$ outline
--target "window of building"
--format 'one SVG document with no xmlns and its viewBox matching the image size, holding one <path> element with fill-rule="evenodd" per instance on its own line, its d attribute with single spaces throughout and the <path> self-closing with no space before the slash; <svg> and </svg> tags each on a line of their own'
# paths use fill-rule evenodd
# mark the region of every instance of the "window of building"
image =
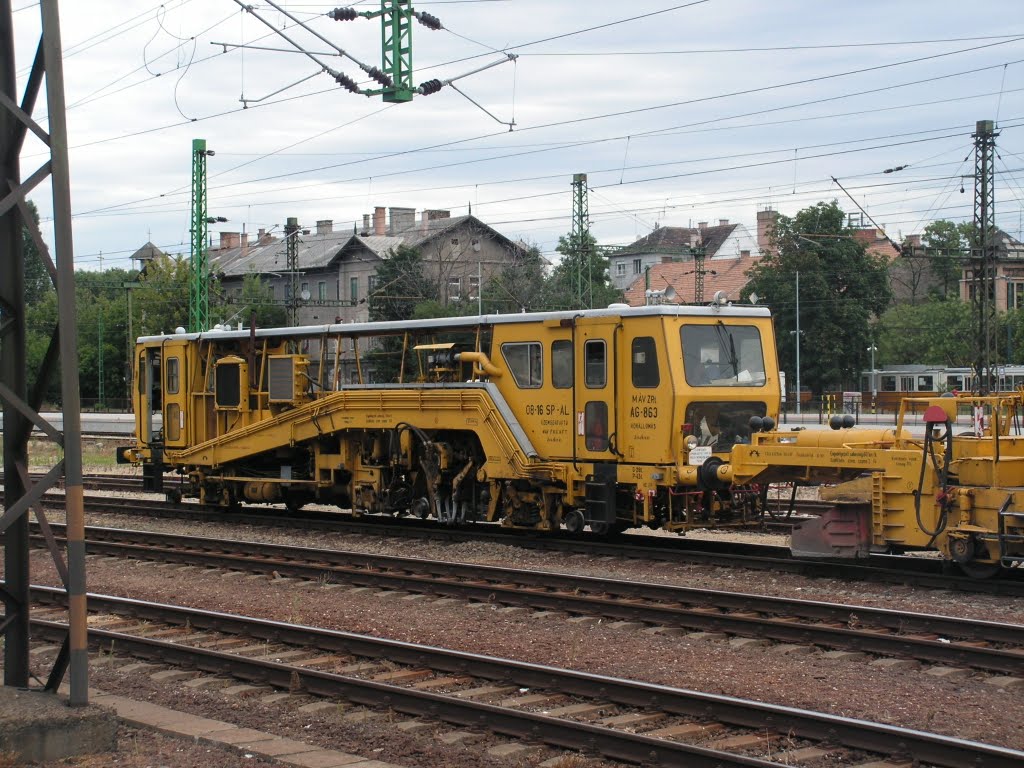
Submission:
<svg viewBox="0 0 1024 768">
<path fill-rule="evenodd" d="M 542 370 L 542 345 L 537 342 L 516 342 L 502 344 L 501 351 L 506 364 L 516 383 L 519 388 L 539 388 L 542 384 L 543 379 Z"/>
<path fill-rule="evenodd" d="M 358 297 L 359 290 L 359 277 L 351 277 L 350 280 L 350 297 L 349 297 L 353 304 L 357 303 L 359 296 Z"/>
<path fill-rule="evenodd" d="M 373 294 L 377 289 L 379 284 L 377 275 L 370 275 L 368 278 L 368 294 Z"/>
<path fill-rule="evenodd" d="M 480 276 L 470 276 L 468 279 L 468 298 L 475 300 L 480 297 Z"/>
<path fill-rule="evenodd" d="M 1007 309 L 1015 309 L 1024 308 L 1024 282 L 1007 282 Z"/>
<path fill-rule="evenodd" d="M 300 296 L 309 295 L 309 282 L 302 282 L 300 286 Z"/>
<path fill-rule="evenodd" d="M 449 301 L 456 301 L 460 300 L 462 291 L 462 281 L 461 277 L 450 277 L 448 283 L 448 297 Z"/>
<path fill-rule="evenodd" d="M 616 277 L 622 277 L 626 276 L 627 272 L 627 263 L 624 261 L 618 261 L 615 266 L 616 268 Z"/>
<path fill-rule="evenodd" d="M 558 340 L 551 343 L 551 353 L 552 385 L 556 388 L 572 388 L 574 379 L 573 342 L 569 340 Z"/>
<path fill-rule="evenodd" d="M 318 286 L 317 299 L 320 301 L 325 301 L 327 298 L 327 285 L 326 281 L 319 281 Z"/>
<path fill-rule="evenodd" d="M 653 388 L 659 386 L 660 380 L 655 341 L 653 337 L 640 337 L 633 339 L 631 349 L 632 379 L 633 386 L 639 388 Z"/>
<path fill-rule="evenodd" d="M 633 274 L 640 274 L 642 271 L 642 259 L 638 258 L 633 260 Z"/>
<path fill-rule="evenodd" d="M 592 340 L 585 343 L 585 383 L 588 388 L 602 388 L 606 386 L 607 378 L 606 355 L 606 346 L 603 340 Z"/>
</svg>

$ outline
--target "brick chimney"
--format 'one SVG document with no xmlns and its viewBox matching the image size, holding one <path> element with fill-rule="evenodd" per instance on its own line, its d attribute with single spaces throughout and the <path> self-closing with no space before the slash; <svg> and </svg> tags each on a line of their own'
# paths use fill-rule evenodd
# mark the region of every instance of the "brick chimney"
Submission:
<svg viewBox="0 0 1024 768">
<path fill-rule="evenodd" d="M 371 222 L 371 218 L 370 214 L 364 214 L 363 217 L 362 229 L 360 234 L 363 236 L 369 235 L 370 231 Z"/>
<path fill-rule="evenodd" d="M 729 224 L 729 220 L 727 219 L 719 219 L 719 226 L 728 226 Z"/>
<path fill-rule="evenodd" d="M 415 225 L 415 208 L 391 207 L 389 210 L 389 234 L 394 235 L 412 229 Z"/>
<path fill-rule="evenodd" d="M 698 222 L 698 229 L 702 231 L 706 229 L 708 225 L 708 222 L 704 221 L 702 222 Z"/>
<path fill-rule="evenodd" d="M 386 208 L 382 206 L 377 206 L 374 211 L 373 218 L 373 234 L 376 236 L 384 236 L 386 233 Z"/>
<path fill-rule="evenodd" d="M 450 218 L 450 210 L 432 209 L 424 209 L 421 214 L 421 229 L 424 233 L 428 231 L 430 221 L 441 219 L 446 219 Z"/>
<path fill-rule="evenodd" d="M 333 220 L 318 220 L 316 223 L 316 235 L 322 235 L 331 234 L 333 231 Z"/>
<path fill-rule="evenodd" d="M 757 211 L 757 243 L 759 251 L 766 252 L 775 253 L 776 251 L 771 242 L 771 232 L 774 230 L 778 215 L 776 211 L 772 209 L 767 209 L 762 211 Z"/>
<path fill-rule="evenodd" d="M 222 250 L 240 247 L 240 233 L 236 232 L 222 232 L 220 234 L 220 249 Z"/>
</svg>

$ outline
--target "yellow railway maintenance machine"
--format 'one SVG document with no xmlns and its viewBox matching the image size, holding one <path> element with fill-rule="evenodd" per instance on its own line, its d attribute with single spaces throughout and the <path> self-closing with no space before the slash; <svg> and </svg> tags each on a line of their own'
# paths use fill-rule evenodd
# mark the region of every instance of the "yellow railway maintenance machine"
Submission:
<svg viewBox="0 0 1024 768">
<path fill-rule="evenodd" d="M 217 330 L 140 338 L 135 354 L 136 445 L 118 450 L 120 460 L 143 464 L 146 487 L 229 507 L 247 501 L 284 503 L 292 510 L 314 501 L 361 513 L 413 514 L 455 524 L 487 519 L 510 526 L 606 533 L 642 525 L 672 530 L 758 523 L 764 502 L 757 489 L 720 484 L 719 471 L 734 445 L 751 441 L 751 422 L 772 427 L 780 405 L 780 385 L 771 317 L 764 307 L 736 307 L 718 302 L 710 306 L 612 306 L 608 309 L 274 329 Z M 178 472 L 179 482 L 164 484 L 164 471 Z"/>
<path fill-rule="evenodd" d="M 861 558 L 871 553 L 937 550 L 971 576 L 983 578 L 1024 563 L 1024 437 L 1020 432 L 1024 395 L 1020 393 L 989 397 L 955 396 L 904 399 L 895 430 L 851 429 L 853 417 L 833 417 L 833 431 L 765 432 L 754 434 L 749 444 L 734 446 L 728 463 L 717 468 L 721 483 L 762 483 L 835 484 L 821 489 L 822 497 L 835 503 L 828 512 L 794 530 L 790 544 L 795 556 Z M 924 436 L 913 436 L 905 426 L 909 413 L 923 414 Z"/>
</svg>

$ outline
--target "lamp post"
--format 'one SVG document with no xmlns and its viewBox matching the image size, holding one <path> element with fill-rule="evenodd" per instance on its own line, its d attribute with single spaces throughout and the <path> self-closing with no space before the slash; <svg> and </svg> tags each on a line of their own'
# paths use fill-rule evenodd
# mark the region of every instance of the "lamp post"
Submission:
<svg viewBox="0 0 1024 768">
<path fill-rule="evenodd" d="M 796 374 L 796 414 L 801 415 L 801 404 L 802 394 L 800 378 L 800 339 L 801 335 L 800 326 L 800 317 L 799 300 L 800 296 L 799 285 L 799 272 L 795 271 L 795 285 L 796 295 L 795 310 L 796 330 L 790 332 L 795 335 L 795 352 Z"/>
<path fill-rule="evenodd" d="M 875 368 L 875 354 L 877 350 L 877 346 L 873 344 L 867 348 L 871 356 L 871 380 L 872 402 L 871 401 L 872 414 L 875 414 L 876 410 L 877 390 L 877 378 Z"/>
</svg>

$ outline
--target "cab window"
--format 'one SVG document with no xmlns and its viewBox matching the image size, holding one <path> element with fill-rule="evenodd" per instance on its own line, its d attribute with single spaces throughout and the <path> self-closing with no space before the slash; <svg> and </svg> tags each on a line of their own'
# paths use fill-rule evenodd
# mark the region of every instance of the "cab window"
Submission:
<svg viewBox="0 0 1024 768">
<path fill-rule="evenodd" d="M 765 366 L 760 331 L 755 326 L 741 325 L 729 325 L 719 322 L 713 325 L 688 325 L 681 328 L 681 340 L 686 380 L 690 386 L 760 387 L 766 384 Z"/>
<path fill-rule="evenodd" d="M 502 355 L 509 370 L 519 388 L 539 388 L 542 384 L 543 379 L 542 362 L 542 348 L 540 342 L 526 342 L 522 343 L 506 343 L 501 346 Z"/>
<path fill-rule="evenodd" d="M 166 361 L 166 390 L 168 394 L 178 394 L 180 386 L 180 369 L 178 357 L 168 357 Z"/>
<path fill-rule="evenodd" d="M 606 386 L 607 379 L 606 348 L 605 342 L 601 340 L 592 340 L 585 343 L 585 383 L 588 388 L 602 388 Z"/>
<path fill-rule="evenodd" d="M 655 341 L 652 337 L 639 337 L 632 340 L 631 351 L 632 379 L 633 386 L 639 388 L 653 388 L 658 387 L 660 381 Z"/>
<path fill-rule="evenodd" d="M 552 385 L 556 388 L 572 388 L 574 376 L 573 367 L 573 343 L 569 340 L 557 340 L 551 344 L 551 367 Z"/>
</svg>

